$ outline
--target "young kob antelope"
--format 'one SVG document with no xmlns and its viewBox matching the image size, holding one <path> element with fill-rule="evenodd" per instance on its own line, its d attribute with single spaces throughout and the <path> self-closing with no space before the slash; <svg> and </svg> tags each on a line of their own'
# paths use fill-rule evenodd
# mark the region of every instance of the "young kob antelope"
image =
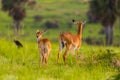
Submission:
<svg viewBox="0 0 120 80">
<path fill-rule="evenodd" d="M 50 53 L 51 49 L 51 43 L 49 39 L 45 38 L 43 40 L 42 35 L 47 31 L 45 30 L 40 32 L 39 30 L 36 30 L 36 34 L 38 45 L 38 47 L 40 55 L 39 66 L 41 61 L 42 61 L 42 64 L 46 64 L 48 60 L 48 57 Z"/>
<path fill-rule="evenodd" d="M 59 58 L 61 53 L 62 53 L 63 48 L 66 47 L 65 51 L 63 55 L 64 64 L 66 64 L 66 58 L 70 50 L 71 50 L 73 55 L 74 55 L 75 50 L 79 50 L 80 47 L 82 42 L 82 30 L 83 26 L 86 22 L 87 21 L 83 21 L 81 22 L 73 20 L 73 23 L 76 24 L 77 24 L 78 28 L 77 34 L 72 34 L 68 32 L 65 32 L 59 35 L 59 42 L 60 46 L 59 47 L 59 51 L 57 57 L 57 62 Z"/>
</svg>

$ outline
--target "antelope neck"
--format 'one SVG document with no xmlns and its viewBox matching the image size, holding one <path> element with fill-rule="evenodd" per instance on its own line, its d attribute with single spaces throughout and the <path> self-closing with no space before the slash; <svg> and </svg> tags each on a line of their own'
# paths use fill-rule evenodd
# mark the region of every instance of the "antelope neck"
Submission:
<svg viewBox="0 0 120 80">
<path fill-rule="evenodd" d="M 78 33 L 77 33 L 81 38 L 82 36 L 82 25 L 78 25 Z"/>
</svg>

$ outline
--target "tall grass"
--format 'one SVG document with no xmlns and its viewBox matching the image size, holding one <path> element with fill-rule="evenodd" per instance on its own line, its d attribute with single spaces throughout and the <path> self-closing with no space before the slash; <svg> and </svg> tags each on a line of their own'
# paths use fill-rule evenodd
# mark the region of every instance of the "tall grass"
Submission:
<svg viewBox="0 0 120 80">
<path fill-rule="evenodd" d="M 24 47 L 19 49 L 18 49 L 12 41 L 0 40 L 0 45 L 3 45 L 1 46 L 0 47 L 0 79 L 3 80 L 69 80 L 67 79 L 72 80 L 104 80 L 108 79 L 112 76 L 118 73 L 118 68 L 114 67 L 114 65 L 112 63 L 113 58 L 115 57 L 119 58 L 119 48 L 115 48 L 109 47 L 110 48 L 101 47 L 95 46 L 97 47 L 91 46 L 87 46 L 84 44 L 81 48 L 78 55 L 75 56 L 77 56 L 82 55 L 84 58 L 83 62 L 81 59 L 77 58 L 77 64 L 75 59 L 70 55 L 68 55 L 67 60 L 68 65 L 66 67 L 63 63 L 62 56 L 64 54 L 61 54 L 60 60 L 58 64 L 56 61 L 58 49 L 58 43 L 53 43 L 52 46 L 52 51 L 49 57 L 48 64 L 44 66 L 42 64 L 40 68 L 39 69 L 38 63 L 39 59 L 39 55 L 37 47 L 37 43 L 33 42 L 34 43 L 28 42 L 26 42 L 22 41 Z M 107 52 L 107 50 L 110 50 L 110 52 Z M 112 55 L 113 54 L 115 55 Z"/>
<path fill-rule="evenodd" d="M 87 21 L 86 14 L 88 7 L 88 2 L 84 2 L 77 0 L 69 0 L 71 1 L 63 0 L 57 0 L 59 1 L 53 0 L 37 0 L 37 5 L 32 9 L 26 7 L 27 11 L 27 15 L 25 19 L 21 22 L 22 28 L 20 36 L 15 37 L 13 34 L 12 20 L 8 15 L 7 13 L 0 11 L 0 64 L 0 80 L 119 80 L 120 71 L 119 73 L 120 65 L 119 66 L 120 58 L 120 52 L 119 47 L 115 47 L 95 46 L 87 45 L 84 41 L 80 49 L 78 54 L 74 55 L 78 58 L 75 59 L 70 53 L 67 58 L 67 66 L 63 65 L 63 61 L 62 57 L 64 52 L 64 50 L 60 57 L 59 63 L 56 62 L 59 44 L 58 41 L 58 36 L 61 32 L 68 31 L 74 34 L 76 33 L 77 29 L 77 25 L 72 25 L 72 29 L 71 27 L 70 29 L 67 23 L 72 21 L 72 19 L 75 19 L 80 21 L 86 19 Z M 42 36 L 49 38 L 52 42 L 52 51 L 49 57 L 48 64 L 44 66 L 42 64 L 39 69 L 38 63 L 39 61 L 39 56 L 36 39 L 35 33 L 36 29 L 44 30 L 43 29 L 43 24 L 49 20 L 53 21 L 58 21 L 59 23 L 59 29 L 48 29 L 47 33 Z M 84 28 L 83 31 L 83 40 L 88 37 L 90 37 L 94 39 L 98 39 L 103 40 L 105 36 L 103 35 L 99 35 L 99 32 L 102 28 L 100 24 L 93 24 L 87 23 Z M 120 41 L 118 22 L 117 21 L 115 25 L 114 36 L 115 34 L 114 41 L 118 43 L 120 42 Z M 13 42 L 14 37 L 15 38 L 19 39 L 22 43 L 23 44 L 23 48 L 18 49 Z M 34 16 L 37 15 L 43 16 L 43 20 L 39 22 L 34 22 Z M 114 60 L 118 60 L 118 63 L 114 62 Z"/>
</svg>

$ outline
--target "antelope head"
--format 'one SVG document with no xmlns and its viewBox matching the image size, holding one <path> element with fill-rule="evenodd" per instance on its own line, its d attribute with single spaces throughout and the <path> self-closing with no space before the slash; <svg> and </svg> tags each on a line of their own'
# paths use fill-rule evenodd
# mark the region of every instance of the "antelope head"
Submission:
<svg viewBox="0 0 120 80">
<path fill-rule="evenodd" d="M 72 20 L 74 24 L 76 24 L 80 26 L 84 26 L 85 23 L 86 25 L 86 20 L 85 20 L 81 22 L 77 21 L 73 19 L 74 20 Z"/>
<path fill-rule="evenodd" d="M 38 28 L 36 31 L 36 37 L 38 38 L 42 38 L 42 35 L 48 31 L 46 29 L 40 32 Z"/>
</svg>

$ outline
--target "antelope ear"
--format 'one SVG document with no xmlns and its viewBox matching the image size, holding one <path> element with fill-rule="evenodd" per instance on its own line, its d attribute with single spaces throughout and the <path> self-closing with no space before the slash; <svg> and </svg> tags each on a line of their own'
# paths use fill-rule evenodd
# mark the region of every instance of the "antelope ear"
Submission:
<svg viewBox="0 0 120 80">
<path fill-rule="evenodd" d="M 41 32 L 43 34 L 47 32 L 47 29 L 46 29 Z"/>
<path fill-rule="evenodd" d="M 82 20 L 82 25 L 86 24 L 86 20 L 84 20 L 83 22 Z"/>
</svg>

